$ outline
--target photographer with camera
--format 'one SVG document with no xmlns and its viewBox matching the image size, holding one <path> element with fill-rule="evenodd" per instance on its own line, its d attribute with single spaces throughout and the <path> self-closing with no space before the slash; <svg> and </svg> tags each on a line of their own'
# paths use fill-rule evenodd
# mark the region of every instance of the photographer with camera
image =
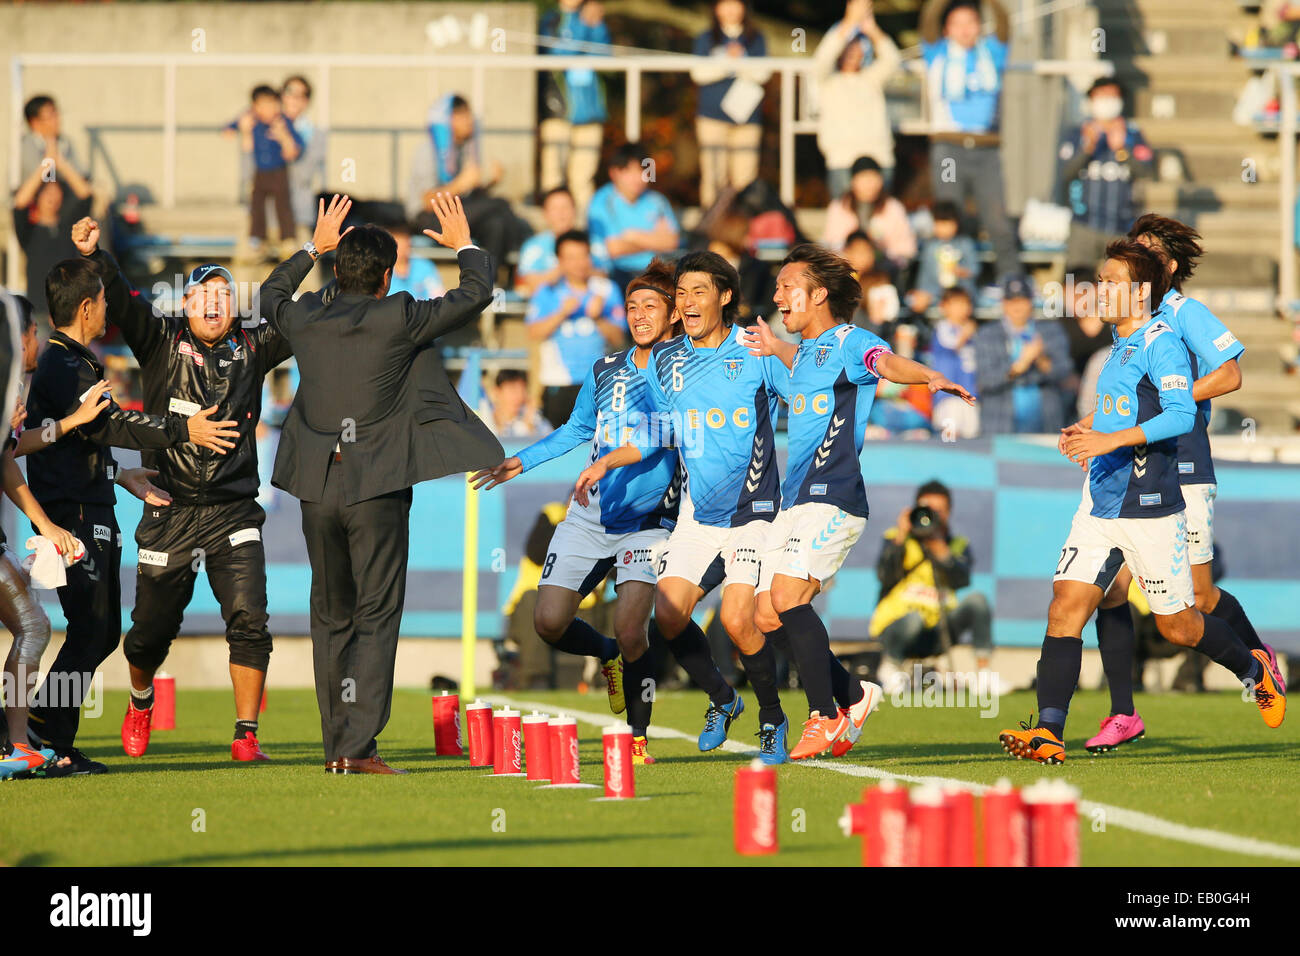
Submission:
<svg viewBox="0 0 1300 956">
<path fill-rule="evenodd" d="M 906 687 L 907 676 L 901 665 L 906 658 L 918 658 L 943 653 L 965 632 L 970 631 L 978 669 L 988 668 L 992 650 L 991 610 L 985 595 L 974 591 L 958 601 L 954 591 L 970 585 L 973 560 L 967 539 L 950 535 L 951 493 L 943 483 L 933 479 L 918 488 L 914 506 L 902 510 L 896 527 L 889 529 L 876 566 L 882 594 L 869 625 L 869 635 L 883 644 L 884 653 L 877 680 L 888 695 Z"/>
</svg>

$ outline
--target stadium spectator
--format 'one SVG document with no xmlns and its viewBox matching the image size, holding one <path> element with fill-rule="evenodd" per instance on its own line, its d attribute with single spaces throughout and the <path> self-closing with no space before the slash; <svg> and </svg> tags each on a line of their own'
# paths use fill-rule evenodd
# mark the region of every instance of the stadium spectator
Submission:
<svg viewBox="0 0 1300 956">
<path fill-rule="evenodd" d="M 1067 262 L 1098 262 L 1103 258 L 1106 245 L 1114 236 L 1125 232 L 1135 217 L 1133 180 L 1152 176 L 1155 164 L 1154 154 L 1135 122 L 1123 118 L 1124 96 L 1122 88 L 1116 80 L 1102 76 L 1088 90 L 1087 106 L 1090 118 L 1069 132 L 1060 145 L 1061 177 L 1073 215 L 1066 252 Z"/>
<path fill-rule="evenodd" d="M 932 214 L 933 222 L 933 235 L 922 244 L 919 256 L 919 265 L 914 289 L 909 292 L 907 297 L 909 308 L 918 315 L 923 313 L 940 298 L 944 291 L 956 287 L 962 288 L 972 297 L 975 292 L 975 278 L 978 274 L 980 265 L 976 244 L 970 237 L 960 234 L 960 212 L 955 204 L 944 200 L 935 204 Z"/>
<path fill-rule="evenodd" d="M 974 318 L 972 294 L 959 284 L 942 291 L 939 301 L 941 317 L 935 324 L 927 346 L 925 363 L 952 381 L 972 392 L 977 392 L 975 335 L 979 326 Z M 936 397 L 932 412 L 932 426 L 945 440 L 976 437 L 979 433 L 979 411 L 963 401 L 946 395 Z"/>
<path fill-rule="evenodd" d="M 579 208 L 586 208 L 594 191 L 607 115 L 603 80 L 600 74 L 590 68 L 549 71 L 543 78 L 540 132 L 541 146 L 539 187 L 545 191 L 567 183 Z M 572 56 L 599 53 L 592 45 L 609 45 L 612 37 L 604 20 L 603 5 L 595 0 L 559 0 L 558 5 L 542 15 L 538 30 L 540 35 L 555 41 L 541 46 L 541 53 Z"/>
<path fill-rule="evenodd" d="M 950 490 L 936 479 L 918 487 L 914 505 L 901 511 L 896 526 L 888 530 L 876 566 L 882 596 L 869 623 L 869 634 L 884 645 L 878 680 L 888 695 L 906 688 L 907 675 L 901 668 L 903 660 L 943 654 L 969 631 L 979 670 L 989 667 L 993 646 L 991 625 L 992 613 L 986 596 L 975 591 L 958 601 L 955 592 L 970 586 L 973 557 L 968 539 L 950 533 L 952 498 Z"/>
<path fill-rule="evenodd" d="M 1067 270 L 1067 283 L 1065 287 L 1069 308 L 1061 323 L 1066 334 L 1070 358 L 1074 372 L 1066 389 L 1077 396 L 1076 405 L 1080 419 L 1092 413 L 1095 397 L 1095 384 L 1111 348 L 1113 340 L 1111 333 L 1097 313 L 1095 274 L 1095 266 L 1077 265 Z"/>
<path fill-rule="evenodd" d="M 866 156 L 856 159 L 851 168 L 850 187 L 844 194 L 832 200 L 827 210 L 823 243 L 835 251 L 841 251 L 849 234 L 859 230 L 866 231 L 878 250 L 883 254 L 894 271 L 905 269 L 917 256 L 917 240 L 903 204 L 887 191 L 880 163 Z"/>
<path fill-rule="evenodd" d="M 250 108 L 236 120 L 242 151 L 252 156 L 253 170 L 250 215 L 249 248 L 254 257 L 262 255 L 267 235 L 266 204 L 273 201 L 281 245 L 287 247 L 296 242 L 295 220 L 291 201 L 288 165 L 298 158 L 304 145 L 293 124 L 283 113 L 280 94 L 270 86 L 260 85 L 252 91 Z"/>
<path fill-rule="evenodd" d="M 609 279 L 594 274 L 587 235 L 576 229 L 556 238 L 556 253 L 560 269 L 560 279 L 537 290 L 529 304 L 525 318 L 529 340 L 540 345 L 540 382 L 543 387 L 543 414 L 550 423 L 568 421 L 583 380 L 594 361 L 623 343 L 627 328 L 621 290 Z"/>
<path fill-rule="evenodd" d="M 1004 277 L 1019 272 L 1017 245 L 1005 209 L 1003 173 L 999 148 L 999 103 L 1009 35 L 1009 19 L 999 0 L 985 0 L 996 18 L 996 35 L 981 37 L 981 7 L 978 0 L 927 0 L 920 19 L 931 134 L 931 186 L 935 200 L 950 200 L 963 207 L 968 195 L 974 198 L 979 225 L 986 231 L 995 249 L 997 276 Z"/>
<path fill-rule="evenodd" d="M 710 28 L 695 38 L 693 49 L 694 55 L 711 57 L 711 62 L 691 70 L 691 78 L 700 86 L 696 125 L 700 170 L 700 207 L 711 207 L 724 187 L 740 191 L 758 178 L 762 131 L 762 112 L 763 86 L 771 72 L 760 67 L 745 67 L 737 62 L 745 57 L 761 58 L 767 55 L 766 40 L 753 23 L 748 0 L 714 0 Z"/>
<path fill-rule="evenodd" d="M 1057 321 L 1033 319 L 1034 304 L 1032 286 L 1023 276 L 1011 276 L 1003 284 L 1003 317 L 1001 321 L 985 323 L 976 334 L 976 365 L 981 427 L 983 435 L 1054 432 L 1064 426 L 1064 394 L 1062 386 L 1072 371 L 1065 334 Z"/>
<path fill-rule="evenodd" d="M 285 80 L 281 90 L 282 109 L 285 117 L 302 143 L 301 151 L 289 167 L 289 180 L 291 204 L 299 240 L 309 240 L 316 213 L 319 192 L 325 188 L 326 178 L 327 139 L 324 130 L 318 129 L 308 112 L 311 102 L 312 88 L 306 77 L 294 74 Z"/>
<path fill-rule="evenodd" d="M 542 437 L 554 430 L 552 425 L 530 401 L 527 373 L 517 369 L 502 369 L 496 374 L 492 388 L 486 390 L 477 410 L 480 417 L 499 439 L 534 438 Z"/>
<path fill-rule="evenodd" d="M 860 156 L 869 156 L 880 165 L 886 188 L 892 184 L 895 161 L 893 133 L 886 106 L 884 84 L 899 68 L 901 60 L 897 46 L 876 22 L 871 0 L 847 0 L 844 17 L 826 32 L 814 55 L 819 86 L 819 104 L 817 142 L 826 164 L 828 191 L 833 198 L 848 191 L 852 163 Z"/>
<path fill-rule="evenodd" d="M 32 96 L 24 105 L 24 115 L 28 129 L 23 133 L 20 146 L 20 179 L 25 180 L 36 170 L 50 165 L 46 161 L 56 155 L 66 168 L 84 175 L 71 141 L 61 132 L 61 115 L 55 100 L 47 94 Z"/>
<path fill-rule="evenodd" d="M 900 312 L 900 302 L 897 289 L 888 273 L 879 267 L 876 249 L 865 232 L 860 230 L 851 234 L 844 243 L 843 256 L 848 261 L 859 281 L 863 295 L 854 315 L 853 323 L 860 326 L 889 341 L 893 334 L 893 324 Z"/>
<path fill-rule="evenodd" d="M 728 210 L 714 221 L 709 230 L 707 249 L 720 255 L 737 270 L 740 280 L 741 303 L 738 320 L 742 325 L 751 324 L 754 316 L 770 308 L 775 290 L 775 278 L 769 265 L 752 255 L 749 248 L 749 219 L 742 213 L 733 209 Z"/>
<path fill-rule="evenodd" d="M 56 263 L 78 255 L 70 237 L 71 225 L 89 212 L 92 199 L 92 188 L 50 138 L 41 162 L 34 164 L 14 195 L 13 204 L 14 233 L 26 259 L 26 292 L 39 318 L 48 317 L 49 310 L 46 298 L 45 278 Z"/>
<path fill-rule="evenodd" d="M 428 136 L 422 139 L 414 156 L 408 186 L 407 215 L 418 227 L 442 231 L 433 209 L 435 193 L 444 192 L 459 196 L 476 243 L 492 257 L 494 271 L 503 267 L 508 254 L 518 249 L 532 230 L 514 212 L 506 200 L 492 195 L 491 190 L 502 178 L 502 166 L 495 159 L 485 168 L 482 161 L 477 121 L 469 103 L 458 94 L 451 93 L 442 97 L 430 110 Z"/>
<path fill-rule="evenodd" d="M 577 228 L 577 206 L 574 196 L 566 186 L 558 186 L 542 195 L 541 206 L 546 229 L 529 237 L 522 244 L 515 273 L 515 291 L 526 299 L 539 287 L 553 283 L 560 275 L 555 249 L 555 237 Z M 610 267 L 603 243 L 592 241 L 591 250 L 594 268 L 598 273 L 607 274 Z"/>
<path fill-rule="evenodd" d="M 610 262 L 610 277 L 620 290 L 645 270 L 656 254 L 676 251 L 680 241 L 680 227 L 668 201 L 662 194 L 647 187 L 653 179 L 653 164 L 639 143 L 629 143 L 616 149 L 607 166 L 610 181 L 596 191 L 588 210 L 588 227 L 591 244 L 603 246 Z"/>
<path fill-rule="evenodd" d="M 405 223 L 397 223 L 387 227 L 387 231 L 393 236 L 397 247 L 397 258 L 390 283 L 389 294 L 408 292 L 416 299 L 431 299 L 443 295 L 446 291 L 434 263 L 428 258 L 411 256 L 412 236 L 410 227 Z"/>
</svg>

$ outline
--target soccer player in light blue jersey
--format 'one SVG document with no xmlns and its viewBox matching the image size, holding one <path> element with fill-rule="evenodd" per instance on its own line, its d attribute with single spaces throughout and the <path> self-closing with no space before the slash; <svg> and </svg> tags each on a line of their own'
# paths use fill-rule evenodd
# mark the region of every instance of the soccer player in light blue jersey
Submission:
<svg viewBox="0 0 1300 956">
<path fill-rule="evenodd" d="M 703 633 L 690 616 L 700 600 L 722 577 L 721 622 L 739 652 L 759 705 L 759 754 L 764 763 L 785 762 L 788 723 L 780 705 L 773 648 L 754 624 L 755 596 L 766 529 L 779 507 L 779 477 L 774 448 L 777 399 L 771 376 L 778 363 L 751 355 L 734 324 L 741 306 L 737 270 L 714 252 L 695 252 L 679 260 L 676 276 L 676 303 L 686 334 L 655 346 L 647 370 L 662 418 L 659 434 L 613 451 L 584 470 L 575 486 L 575 498 L 585 502 L 588 489 L 614 469 L 634 465 L 666 443 L 678 448 L 684 471 L 680 518 L 659 560 L 654 618 L 677 659 L 710 698 L 699 742 L 701 752 L 721 746 L 732 722 L 744 710 L 744 701 L 716 670 Z"/>
<path fill-rule="evenodd" d="M 565 519 L 556 527 L 542 570 L 534 621 L 539 637 L 562 652 L 598 658 L 606 681 L 611 709 L 616 714 L 626 710 L 633 735 L 633 761 L 638 764 L 653 763 L 645 738 L 651 717 L 654 677 L 646 630 L 656 581 L 654 560 L 677 518 L 679 494 L 677 450 L 656 446 L 636 464 L 609 474 L 583 501 L 571 500 Z M 559 429 L 496 466 L 471 476 L 476 488 L 492 488 L 588 442 L 591 462 L 654 427 L 657 404 L 645 374 L 652 347 L 675 334 L 673 266 L 654 259 L 645 273 L 633 280 L 626 293 L 626 310 L 635 346 L 595 360 L 584 379 L 571 416 Z M 575 616 L 581 600 L 615 570 L 614 640 Z"/>
<path fill-rule="evenodd" d="M 1078 681 L 1082 655 L 1082 631 L 1124 563 L 1133 571 L 1149 602 L 1159 633 L 1173 644 L 1192 647 L 1224 666 L 1253 690 L 1256 703 L 1267 726 L 1279 727 L 1285 712 L 1285 694 L 1273 676 L 1264 650 L 1251 651 L 1226 622 L 1196 609 L 1189 562 L 1185 506 L 1179 482 L 1177 438 L 1193 430 L 1197 413 L 1191 386 L 1193 375 L 1186 347 L 1168 323 L 1155 314 L 1168 286 L 1168 274 L 1161 258 L 1145 246 L 1127 239 L 1110 243 L 1098 279 L 1098 309 L 1103 320 L 1115 327 L 1116 342 L 1097 382 L 1097 398 L 1091 429 L 1080 428 L 1062 440 L 1070 460 L 1089 463 L 1083 500 L 1057 564 L 1047 628 L 1037 672 L 1038 723 L 1001 732 L 1000 741 L 1009 754 L 1048 764 L 1065 761 L 1064 730 L 1070 700 Z"/>
<path fill-rule="evenodd" d="M 798 344 L 783 342 L 759 319 L 757 332 L 744 338 L 756 355 L 774 356 L 782 363 L 772 375 L 774 387 L 789 406 L 787 466 L 779 514 L 768 528 L 757 591 L 756 624 L 772 642 L 789 641 L 808 700 L 810 715 L 790 759 L 811 758 L 830 749 L 834 757 L 847 753 L 859 738 L 869 713 L 877 706 L 882 693 L 879 685 L 853 679 L 831 651 L 829 633 L 810 602 L 840 567 L 865 528 L 868 507 L 860 460 L 867 422 L 878 382 L 882 379 L 902 384 L 926 384 L 932 393 L 950 393 L 973 405 L 971 393 L 925 366 L 893 353 L 881 338 L 849 323 L 863 294 L 848 261 L 814 244 L 795 246 L 783 262 L 774 296 L 787 332 L 801 336 Z"/>
<path fill-rule="evenodd" d="M 1281 682 L 1273 649 L 1262 642 L 1235 596 L 1215 584 L 1212 576 L 1214 503 L 1218 490 L 1207 430 L 1211 400 L 1240 388 L 1242 378 L 1238 360 L 1245 350 L 1239 341 L 1204 304 L 1181 293 L 1183 282 L 1190 277 L 1202 252 L 1199 233 L 1184 223 L 1150 213 L 1137 219 L 1127 235 L 1160 255 L 1172 284 L 1162 299 L 1156 317 L 1168 323 L 1188 348 L 1193 371 L 1192 397 L 1198 403 L 1194 429 L 1178 438 L 1178 476 L 1186 506 L 1188 548 L 1196 606 L 1202 613 L 1218 617 L 1228 623 L 1250 650 L 1265 650 L 1276 679 Z M 1099 732 L 1084 745 L 1090 753 L 1104 753 L 1145 735 L 1146 729 L 1133 701 L 1133 663 L 1136 639 L 1127 599 L 1132 575 L 1126 567 L 1117 576 L 1097 612 L 1096 626 L 1099 649 L 1111 698 L 1110 714 L 1102 720 Z"/>
</svg>

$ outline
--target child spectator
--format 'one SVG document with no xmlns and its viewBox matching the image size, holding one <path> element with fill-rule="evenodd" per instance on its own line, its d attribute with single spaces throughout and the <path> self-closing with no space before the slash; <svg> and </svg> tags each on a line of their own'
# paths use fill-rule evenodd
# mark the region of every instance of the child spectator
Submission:
<svg viewBox="0 0 1300 956">
<path fill-rule="evenodd" d="M 944 290 L 939 297 L 940 320 L 935 323 L 926 352 L 926 364 L 972 393 L 976 393 L 976 351 L 974 341 L 978 326 L 974 318 L 972 294 L 959 284 Z M 979 431 L 979 412 L 961 400 L 951 401 L 952 396 L 942 395 L 936 397 L 932 414 L 932 425 L 945 439 L 977 437 Z"/>
<path fill-rule="evenodd" d="M 620 291 L 644 271 L 656 254 L 676 251 L 680 241 L 680 227 L 668 201 L 662 194 L 648 188 L 648 159 L 639 143 L 629 143 L 616 149 L 608 164 L 610 182 L 598 189 L 588 210 L 588 227 L 593 246 L 603 246 L 610 264 L 609 275 Z M 554 420 L 567 420 L 567 415 Z"/>
<path fill-rule="evenodd" d="M 884 84 L 898 70 L 901 60 L 897 46 L 875 21 L 871 0 L 848 0 L 843 19 L 828 30 L 814 54 L 819 85 L 817 143 L 827 166 L 827 187 L 832 198 L 848 191 L 852 163 L 859 156 L 871 156 L 881 167 L 886 187 L 892 184 L 895 161 L 892 129 L 886 107 Z"/>
<path fill-rule="evenodd" d="M 996 252 L 997 276 L 1003 277 L 1019 272 L 1017 243 L 1005 210 L 1004 185 L 999 142 L 999 107 L 1009 34 L 1009 19 L 999 0 L 985 0 L 996 18 L 996 36 L 981 36 L 981 7 L 978 0 L 927 0 L 921 11 L 922 52 L 926 66 L 931 131 L 931 187 L 935 200 L 951 200 L 961 207 L 968 195 L 974 198 L 980 226 L 987 232 Z"/>
<path fill-rule="evenodd" d="M 302 148 L 297 158 L 289 165 L 289 176 L 291 204 L 300 239 L 306 241 L 316 220 L 318 194 L 325 188 L 327 147 L 325 131 L 317 129 L 308 111 L 311 103 L 312 89 L 306 78 L 300 75 L 294 75 L 286 79 L 281 90 L 282 109 L 285 117 L 302 143 Z"/>
<path fill-rule="evenodd" d="M 916 287 L 907 295 L 909 308 L 916 314 L 922 314 L 948 289 L 959 286 L 973 296 L 975 289 L 975 280 L 980 266 L 976 244 L 969 236 L 959 235 L 960 213 L 955 204 L 945 201 L 935 203 L 932 213 L 933 223 L 933 236 L 925 241 L 920 251 Z"/>
<path fill-rule="evenodd" d="M 579 207 L 585 209 L 594 191 L 607 115 L 602 75 L 591 69 L 569 69 L 545 74 L 542 89 L 541 122 L 539 128 L 541 141 L 540 188 L 547 191 L 560 185 L 567 182 Z M 561 42 L 540 47 L 540 53 L 556 55 L 599 55 L 590 45 L 609 45 L 612 37 L 604 20 L 603 5 L 595 0 L 559 0 L 558 6 L 542 14 L 538 34 Z"/>
<path fill-rule="evenodd" d="M 253 162 L 249 244 L 253 254 L 260 254 L 267 237 L 266 207 L 268 200 L 274 202 L 276 219 L 282 245 L 296 244 L 295 222 L 290 194 L 288 164 L 298 159 L 304 143 L 283 113 L 280 94 L 270 86 L 260 85 L 252 91 L 250 108 L 236 120 L 243 152 L 252 156 Z"/>
<path fill-rule="evenodd" d="M 567 187 L 559 186 L 546 192 L 541 199 L 541 207 L 546 229 L 529 237 L 521 246 L 515 276 L 515 292 L 526 298 L 541 286 L 553 283 L 560 275 L 555 252 L 555 237 L 577 228 L 577 209 L 575 198 Z M 595 271 L 608 275 L 609 263 L 602 243 L 591 241 L 591 252 Z"/>
<path fill-rule="evenodd" d="M 411 256 L 412 236 L 410 227 L 405 222 L 387 226 L 387 231 L 393 236 L 397 247 L 397 259 L 393 267 L 389 290 L 389 295 L 404 291 L 410 293 L 416 300 L 426 300 L 436 298 L 445 294 L 445 288 L 434 264 L 429 258 Z"/>
<path fill-rule="evenodd" d="M 553 427 L 529 399 L 528 377 L 524 371 L 516 369 L 502 369 L 496 374 L 493 387 L 486 390 L 477 410 L 479 416 L 494 434 L 500 439 L 539 438 L 553 431 Z"/>
<path fill-rule="evenodd" d="M 903 204 L 886 190 L 881 165 L 871 157 L 860 157 L 852 164 L 849 191 L 833 200 L 828 208 L 823 243 L 834 251 L 841 251 L 848 236 L 859 229 L 867 233 L 878 250 L 885 256 L 892 270 L 898 271 L 907 267 L 917 255 L 917 240 Z"/>
<path fill-rule="evenodd" d="M 763 85 L 770 76 L 770 70 L 738 67 L 738 61 L 747 57 L 762 58 L 767 54 L 765 39 L 752 22 L 748 0 L 714 0 L 711 27 L 696 38 L 693 49 L 694 55 L 710 57 L 714 62 L 691 70 L 691 77 L 700 87 L 696 126 L 700 168 L 700 207 L 706 209 L 713 205 L 721 189 L 728 186 L 739 192 L 758 178 L 762 128 Z"/>
<path fill-rule="evenodd" d="M 527 309 L 525 320 L 529 340 L 539 345 L 539 378 L 543 389 L 543 415 L 551 422 L 568 420 L 583 380 L 597 359 L 622 345 L 627 328 L 621 290 L 610 279 L 594 275 L 587 234 L 576 229 L 558 236 L 555 247 L 561 276 L 554 282 L 537 289 Z"/>
</svg>

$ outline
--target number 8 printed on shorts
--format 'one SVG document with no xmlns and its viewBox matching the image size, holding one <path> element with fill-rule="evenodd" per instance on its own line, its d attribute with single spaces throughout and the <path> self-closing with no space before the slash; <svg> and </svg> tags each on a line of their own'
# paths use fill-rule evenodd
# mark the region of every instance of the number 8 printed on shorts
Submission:
<svg viewBox="0 0 1300 956">
<path fill-rule="evenodd" d="M 556 558 L 556 554 L 552 552 L 547 554 L 540 579 L 546 579 L 552 571 Z"/>
</svg>

